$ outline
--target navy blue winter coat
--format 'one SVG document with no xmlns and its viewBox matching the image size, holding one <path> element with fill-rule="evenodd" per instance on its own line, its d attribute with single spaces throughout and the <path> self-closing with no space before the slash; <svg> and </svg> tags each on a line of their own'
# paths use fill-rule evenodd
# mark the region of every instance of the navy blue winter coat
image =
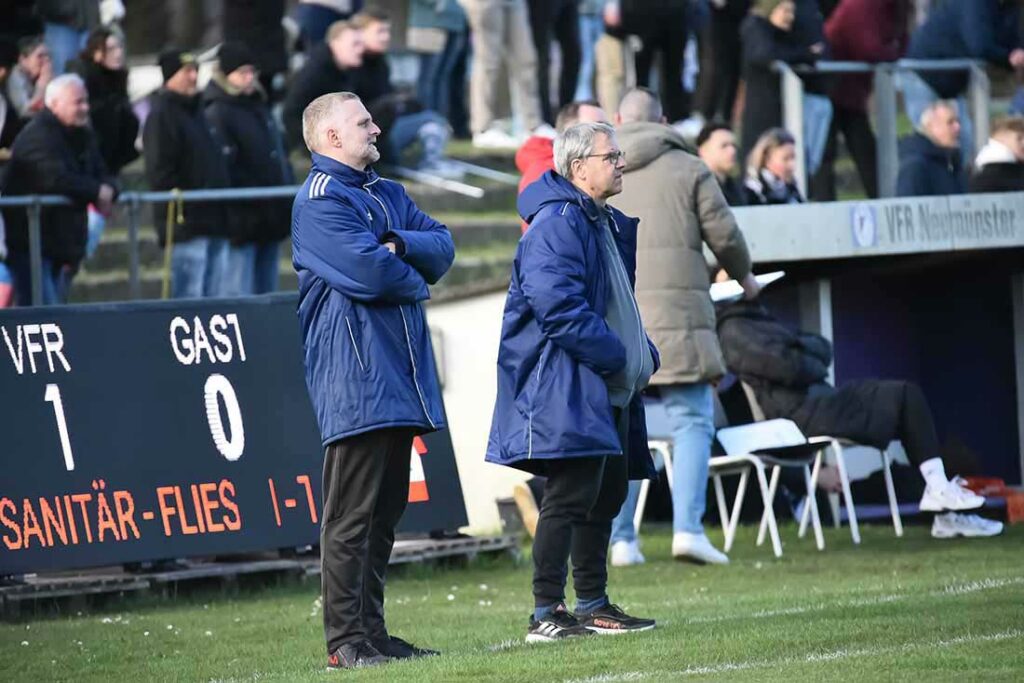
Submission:
<svg viewBox="0 0 1024 683">
<path fill-rule="evenodd" d="M 900 163 L 897 180 L 896 195 L 901 197 L 918 196 L 937 196 L 963 194 L 967 192 L 967 179 L 961 164 L 961 154 L 959 148 L 941 148 L 921 133 L 915 133 L 900 141 Z"/>
<path fill-rule="evenodd" d="M 1022 46 L 1020 29 L 1018 24 L 1019 10 L 1015 2 L 1008 0 L 949 0 L 937 4 L 933 2 L 926 21 L 913 32 L 906 57 L 913 59 L 980 59 L 1009 69 L 1008 59 L 1011 50 Z M 968 85 L 967 72 L 921 72 L 920 76 L 932 87 L 941 98 L 953 98 L 963 93 Z"/>
<path fill-rule="evenodd" d="M 405 426 L 428 432 L 445 427 L 442 398 L 422 301 L 429 298 L 428 285 L 437 282 L 454 262 L 454 245 L 448 229 L 419 210 L 400 184 L 380 178 L 373 170 L 359 171 L 314 152 L 312 169 L 294 201 L 292 216 L 293 263 L 299 278 L 298 314 L 302 332 L 307 385 L 325 446 L 335 440 L 382 428 Z M 395 241 L 400 255 L 391 254 L 382 243 Z"/>
<path fill-rule="evenodd" d="M 612 208 L 603 209 L 551 170 L 523 190 L 518 199 L 519 214 L 531 225 L 518 245 L 505 307 L 498 358 L 497 394 L 486 460 L 543 475 L 547 460 L 578 457 L 628 455 L 630 479 L 654 477 L 653 463 L 648 449 L 644 409 L 640 396 L 631 401 L 629 444 L 620 444 L 605 380 L 626 364 L 626 349 L 605 321 L 610 285 L 601 247 L 600 222 L 608 211 L 616 224 L 616 243 L 633 286 L 635 282 L 637 221 Z M 657 370 L 660 363 L 656 349 L 648 340 Z"/>
</svg>

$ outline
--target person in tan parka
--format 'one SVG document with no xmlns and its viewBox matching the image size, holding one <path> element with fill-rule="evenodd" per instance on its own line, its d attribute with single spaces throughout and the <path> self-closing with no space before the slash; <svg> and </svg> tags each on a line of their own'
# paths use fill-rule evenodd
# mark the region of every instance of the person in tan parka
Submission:
<svg viewBox="0 0 1024 683">
<path fill-rule="evenodd" d="M 626 162 L 622 193 L 614 200 L 615 207 L 638 218 L 636 297 L 645 327 L 661 354 L 662 366 L 650 382 L 658 388 L 673 428 L 673 557 L 704 563 L 726 564 L 729 558 L 712 546 L 703 531 L 708 464 L 713 436 L 713 385 L 727 372 L 717 337 L 715 314 L 709 291 L 709 269 L 702 250 L 705 243 L 728 274 L 742 284 L 746 298 L 754 298 L 759 292 L 746 242 L 712 172 L 689 151 L 681 136 L 665 123 L 659 99 L 648 90 L 637 88 L 625 94 L 616 116 L 617 134 Z M 612 565 L 643 563 L 633 524 L 638 487 L 633 487 L 612 529 Z"/>
</svg>

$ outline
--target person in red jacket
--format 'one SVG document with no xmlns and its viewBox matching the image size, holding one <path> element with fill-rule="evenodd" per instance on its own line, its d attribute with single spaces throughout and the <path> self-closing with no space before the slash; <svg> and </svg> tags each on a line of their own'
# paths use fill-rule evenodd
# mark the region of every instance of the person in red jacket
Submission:
<svg viewBox="0 0 1024 683">
<path fill-rule="evenodd" d="M 515 157 L 516 168 L 522 173 L 517 191 L 521 194 L 525 188 L 549 170 L 555 170 L 553 151 L 554 138 L 544 135 L 531 135 L 517 151 Z M 573 101 L 562 107 L 556 118 L 556 130 L 559 134 L 568 128 L 578 123 L 588 122 L 595 123 L 607 123 L 608 119 L 600 104 L 593 100 Z M 524 234 L 528 226 L 524 221 L 521 226 Z"/>
<path fill-rule="evenodd" d="M 825 22 L 825 33 L 834 59 L 840 61 L 886 62 L 898 60 L 905 52 L 908 41 L 908 18 L 911 8 L 910 0 L 842 0 Z M 834 158 L 838 131 L 843 133 L 868 197 L 878 197 L 877 169 L 875 139 L 869 120 L 868 105 L 873 85 L 871 73 L 843 76 L 832 94 L 834 113 L 825 159 Z M 821 199 L 835 199 L 835 177 L 830 173 L 825 182 L 827 190 Z M 831 163 L 823 163 L 822 168 L 832 168 Z"/>
</svg>

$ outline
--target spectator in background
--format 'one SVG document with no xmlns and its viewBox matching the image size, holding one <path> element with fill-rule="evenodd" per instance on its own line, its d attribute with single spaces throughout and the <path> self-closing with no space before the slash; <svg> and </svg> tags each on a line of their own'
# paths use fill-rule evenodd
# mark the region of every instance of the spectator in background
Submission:
<svg viewBox="0 0 1024 683">
<path fill-rule="evenodd" d="M 363 4 L 362 0 L 299 0 L 295 10 L 295 18 L 300 30 L 300 37 L 304 50 L 311 55 L 320 46 L 327 36 L 328 29 L 336 22 L 346 20 L 361 9 Z"/>
<path fill-rule="evenodd" d="M 1024 52 L 1019 21 L 1020 8 L 1017 0 L 971 0 L 933 3 L 926 20 L 911 36 L 907 57 L 913 59 L 979 59 L 994 65 L 1021 71 L 1024 67 Z M 971 159 L 974 150 L 973 129 L 964 95 L 969 83 L 969 73 L 962 71 L 903 73 L 902 87 L 908 118 L 919 122 L 926 107 L 937 100 L 956 100 L 961 125 L 959 145 L 964 166 Z"/>
<path fill-rule="evenodd" d="M 746 205 L 745 189 L 735 175 L 738 148 L 735 136 L 729 124 L 712 122 L 704 126 L 696 140 L 698 155 L 715 177 L 728 204 L 733 207 Z"/>
<path fill-rule="evenodd" d="M 44 207 L 41 211 L 42 265 L 42 289 L 40 297 L 43 304 L 66 303 L 71 282 L 85 254 L 87 239 L 87 206 L 91 203 L 104 213 L 109 213 L 117 194 L 116 182 L 106 171 L 94 134 L 89 126 L 89 101 L 84 83 L 78 75 L 68 74 L 53 79 L 46 87 L 43 108 L 16 137 L 2 195 L 64 195 L 72 201 L 72 206 Z M 32 301 L 32 285 L 27 214 L 25 208 L 11 208 L 3 211 L 7 228 L 8 264 L 14 276 L 15 290 L 19 305 L 30 305 Z"/>
<path fill-rule="evenodd" d="M 579 20 L 578 25 L 580 48 L 580 64 L 575 93 L 573 99 L 577 101 L 591 100 L 595 99 L 595 55 L 596 45 L 603 32 L 603 25 L 602 12 L 604 4 L 603 0 L 579 0 L 578 5 Z"/>
<path fill-rule="evenodd" d="M 66 63 L 74 58 L 84 47 L 90 31 L 100 25 L 100 4 L 98 0 L 39 0 L 37 7 L 38 14 L 44 21 L 44 36 L 52 61 L 53 75 L 59 75 L 64 72 Z"/>
<path fill-rule="evenodd" d="M 467 15 L 471 30 L 473 61 L 471 77 L 470 112 L 474 146 L 487 149 L 515 149 L 521 140 L 496 126 L 497 89 L 503 62 L 507 71 L 512 100 L 518 107 L 516 113 L 527 133 L 534 134 L 543 123 L 537 85 L 537 56 L 530 30 L 525 0 L 459 0 Z"/>
<path fill-rule="evenodd" d="M 409 48 L 420 53 L 420 68 L 417 86 L 417 97 L 424 107 L 438 112 L 450 122 L 455 138 L 469 138 L 465 83 L 465 70 L 469 52 L 469 30 L 465 13 L 456 0 L 410 0 L 408 42 Z"/>
<path fill-rule="evenodd" d="M 19 117 L 27 119 L 44 107 L 44 92 L 53 75 L 49 51 L 41 36 L 28 36 L 18 41 L 18 60 L 7 79 L 6 86 L 8 99 Z"/>
<path fill-rule="evenodd" d="M 952 100 L 939 100 L 926 107 L 921 115 L 918 131 L 903 139 L 900 144 L 900 164 L 897 179 L 896 196 L 940 196 L 966 193 L 966 178 L 961 160 L 960 139 L 961 125 L 958 115 L 958 104 Z"/>
<path fill-rule="evenodd" d="M 732 123 L 734 106 L 739 83 L 743 49 L 740 33 L 740 27 L 750 8 L 751 0 L 711 0 L 711 19 L 699 35 L 699 71 L 696 110 L 706 121 L 719 120 Z"/>
<path fill-rule="evenodd" d="M 997 119 L 993 124 L 989 140 L 979 153 L 976 159 L 974 171 L 969 181 L 969 191 L 973 193 L 1000 192 L 1012 192 L 1024 190 L 1024 118 L 1016 116 Z"/>
<path fill-rule="evenodd" d="M 626 22 L 627 30 L 634 31 L 642 40 L 642 47 L 636 55 L 636 85 L 643 87 L 652 87 L 652 72 L 656 57 L 658 61 L 659 84 L 657 89 L 663 102 L 665 115 L 670 122 L 686 119 L 690 111 L 689 94 L 683 89 L 682 78 L 683 57 L 688 33 L 687 23 L 689 0 L 627 0 L 622 3 L 624 20 L 630 14 L 624 5 L 634 5 L 635 20 Z M 635 29 L 629 26 L 635 22 Z"/>
<path fill-rule="evenodd" d="M 670 422 L 674 440 L 672 482 L 673 531 L 672 554 L 677 558 L 711 564 L 728 564 L 728 557 L 713 547 L 703 530 L 709 460 L 714 433 L 713 385 L 725 374 L 725 363 L 718 345 L 714 308 L 709 293 L 710 281 L 703 251 L 705 243 L 732 278 L 741 283 L 748 298 L 756 297 L 760 289 L 751 272 L 751 259 L 745 241 L 711 171 L 689 151 L 681 135 L 666 123 L 659 100 L 649 90 L 637 88 L 625 94 L 616 117 L 618 139 L 626 159 L 622 193 L 614 200 L 617 208 L 640 219 L 636 248 L 636 299 L 649 336 L 661 355 L 661 366 L 650 382 L 658 390 Z M 631 482 L 627 498 L 612 525 L 611 563 L 620 566 L 643 562 L 633 522 L 639 495 L 639 482 Z"/>
<path fill-rule="evenodd" d="M 286 48 L 286 36 L 282 21 L 285 11 L 285 0 L 223 0 L 223 32 L 225 41 L 241 43 L 251 52 L 260 83 L 268 102 L 273 103 L 281 100 L 288 71 L 288 52 Z"/>
<path fill-rule="evenodd" d="M 225 188 L 230 185 L 225 146 L 205 118 L 197 90 L 197 64 L 193 54 L 172 48 L 160 53 L 159 62 L 165 85 L 151 96 L 151 110 L 143 129 L 144 156 L 147 180 L 152 190 Z M 154 205 L 154 218 L 159 238 L 166 249 L 171 249 L 171 294 L 173 298 L 198 298 L 221 295 L 227 266 L 229 219 L 222 202 L 189 202 L 182 208 L 184 223 L 172 224 L 173 235 L 167 233 L 165 225 L 166 207 L 160 204 Z"/>
<path fill-rule="evenodd" d="M 315 98 L 327 93 L 350 91 L 355 89 L 358 68 L 363 64 L 364 45 L 361 32 L 346 21 L 337 21 L 328 28 L 325 42 L 312 49 L 304 66 L 293 76 L 285 98 L 282 116 L 290 149 L 303 145 L 301 118 L 303 110 Z"/>
<path fill-rule="evenodd" d="M 773 205 L 801 203 L 805 201 L 796 183 L 795 174 L 796 154 L 794 137 L 783 128 L 773 128 L 763 133 L 747 158 L 745 183 L 746 203 L 750 205 Z"/>
<path fill-rule="evenodd" d="M 907 0 L 843 0 L 826 21 L 825 30 L 833 57 L 839 61 L 888 62 L 898 60 L 905 51 L 908 38 L 908 18 L 909 6 Z M 872 74 L 858 74 L 840 77 L 833 91 L 834 114 L 826 152 L 825 177 L 815 198 L 830 201 L 836 198 L 834 177 L 831 161 L 835 158 L 838 132 L 842 133 L 854 161 L 866 193 L 871 198 L 878 197 L 876 142 L 870 123 L 868 106 L 873 88 Z"/>
<path fill-rule="evenodd" d="M 796 15 L 796 6 L 793 0 L 755 0 L 751 15 L 744 20 L 741 31 L 743 43 L 743 76 L 746 88 L 744 109 L 742 115 L 742 156 L 746 157 L 764 132 L 782 125 L 782 106 L 780 90 L 780 77 L 773 69 L 773 62 L 780 61 L 795 64 L 813 64 L 825 50 L 822 43 L 802 43 L 792 34 Z"/>
<path fill-rule="evenodd" d="M 362 64 L 359 68 L 353 90 L 365 104 L 376 124 L 386 131 L 379 143 L 385 163 L 400 163 L 406 150 L 419 142 L 421 154 L 416 167 L 420 171 L 448 178 L 461 178 L 463 174 L 461 168 L 443 157 L 450 134 L 448 123 L 438 112 L 426 109 L 414 96 L 396 91 L 392 85 L 387 55 L 391 39 L 391 22 L 389 14 L 380 9 L 367 9 L 351 18 L 350 24 L 361 32 L 364 49 Z"/>
<path fill-rule="evenodd" d="M 9 41 L 0 41 L 0 185 L 3 181 L 3 170 L 9 157 L 10 149 L 17 134 L 23 126 L 24 122 L 15 109 L 8 96 L 6 84 L 14 69 L 18 58 L 18 50 L 14 43 Z"/>
<path fill-rule="evenodd" d="M 579 24 L 578 0 L 527 0 L 532 37 L 537 53 L 537 73 L 538 91 L 542 118 L 549 124 L 554 124 L 554 117 L 550 79 L 552 38 L 558 43 L 561 57 L 557 95 L 557 107 L 561 107 L 571 102 L 575 93 L 580 69 L 581 51 Z"/>
<path fill-rule="evenodd" d="M 293 184 L 294 176 L 285 151 L 283 136 L 271 114 L 255 65 L 256 57 L 241 42 L 224 42 L 218 50 L 218 64 L 204 93 L 205 116 L 227 148 L 227 168 L 231 187 L 267 187 Z M 246 200 L 236 203 L 228 209 L 233 227 L 222 292 L 223 296 L 241 296 L 273 292 L 277 290 L 280 242 L 291 233 L 291 199 Z"/>
</svg>

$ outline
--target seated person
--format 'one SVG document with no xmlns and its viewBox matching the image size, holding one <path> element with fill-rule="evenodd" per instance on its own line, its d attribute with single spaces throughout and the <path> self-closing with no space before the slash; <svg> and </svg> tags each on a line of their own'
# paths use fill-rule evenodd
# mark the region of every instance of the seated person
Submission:
<svg viewBox="0 0 1024 683">
<path fill-rule="evenodd" d="M 737 143 L 736 138 L 730 126 L 723 122 L 712 122 L 705 125 L 696 138 L 696 145 L 699 157 L 714 175 L 728 204 L 732 207 L 743 206 L 746 198 L 743 187 L 734 175 L 737 164 Z"/>
<path fill-rule="evenodd" d="M 900 163 L 897 179 L 896 195 L 901 197 L 918 196 L 940 196 L 966 193 L 967 186 L 959 147 L 961 125 L 955 101 L 939 100 L 926 107 L 920 118 L 917 132 L 901 140 L 899 156 Z"/>
<path fill-rule="evenodd" d="M 772 316 L 763 305 L 755 301 L 737 303 L 722 307 L 718 316 L 718 329 L 721 345 L 729 370 L 751 387 L 766 417 L 792 419 L 807 436 L 824 435 L 843 437 L 883 450 L 894 440 L 900 440 L 911 463 L 918 467 L 925 481 L 925 490 L 919 506 L 922 511 L 947 513 L 936 515 L 932 529 L 933 537 L 972 536 L 993 536 L 1003 531 L 1001 523 L 957 512 L 982 507 L 984 499 L 965 488 L 958 479 L 948 480 L 940 454 L 939 442 L 931 411 L 920 388 L 912 382 L 871 379 L 848 382 L 836 389 L 825 381 L 832 359 L 831 343 L 821 336 L 791 329 Z"/>
<path fill-rule="evenodd" d="M 969 181 L 969 192 L 976 193 L 1011 192 L 1024 190 L 1024 116 L 998 118 L 993 124 L 989 139 L 976 158 L 974 171 Z"/>
<path fill-rule="evenodd" d="M 376 124 L 385 132 L 381 136 L 380 152 L 385 162 L 397 163 L 405 150 L 417 142 L 421 145 L 421 156 L 416 170 L 449 178 L 461 178 L 463 173 L 460 167 L 444 158 L 444 150 L 450 136 L 450 127 L 444 117 L 435 111 L 425 109 L 414 95 L 395 91 L 392 85 L 387 54 L 391 39 L 391 16 L 381 9 L 368 8 L 353 16 L 349 23 L 361 33 L 364 49 L 362 64 L 358 69 L 353 91 L 362 99 Z"/>
<path fill-rule="evenodd" d="M 765 132 L 757 141 L 748 157 L 745 183 L 746 201 L 747 205 L 773 205 L 803 203 L 805 200 L 796 184 L 795 168 L 796 160 L 795 140 L 789 132 L 781 128 L 773 128 Z"/>
</svg>

